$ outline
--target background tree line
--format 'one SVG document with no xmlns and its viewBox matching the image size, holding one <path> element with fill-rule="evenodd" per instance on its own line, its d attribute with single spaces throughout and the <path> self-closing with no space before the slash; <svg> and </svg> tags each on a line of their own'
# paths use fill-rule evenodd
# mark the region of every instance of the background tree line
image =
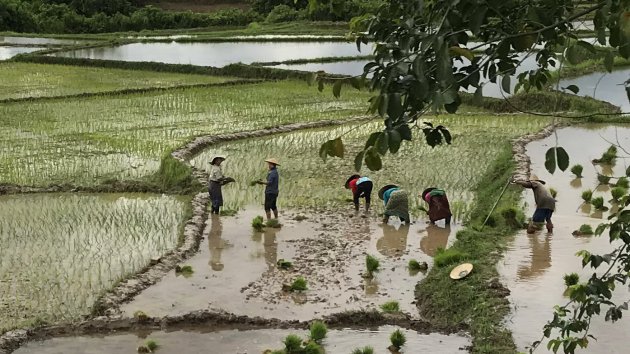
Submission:
<svg viewBox="0 0 630 354">
<path fill-rule="evenodd" d="M 250 0 L 251 8 L 247 10 L 235 9 L 225 9 L 210 13 L 195 13 L 191 11 L 180 12 L 166 11 L 154 6 L 144 6 L 141 0 L 0 0 L 0 31 L 7 31 L 39 33 L 93 33 L 200 27 L 226 25 L 245 25 L 256 21 L 279 22 L 298 20 L 320 20 L 347 21 L 354 17 L 375 12 L 384 0 L 343 0 L 335 9 L 305 0 L 276 0 L 270 1 Z"/>
</svg>

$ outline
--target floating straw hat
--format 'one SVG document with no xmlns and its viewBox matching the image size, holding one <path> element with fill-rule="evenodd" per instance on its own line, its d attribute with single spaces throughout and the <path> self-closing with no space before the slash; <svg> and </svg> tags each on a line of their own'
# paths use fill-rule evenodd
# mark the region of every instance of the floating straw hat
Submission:
<svg viewBox="0 0 630 354">
<path fill-rule="evenodd" d="M 453 268 L 453 269 L 450 273 L 450 278 L 456 280 L 461 279 L 467 276 L 472 272 L 473 266 L 471 263 L 465 263 Z"/>
</svg>

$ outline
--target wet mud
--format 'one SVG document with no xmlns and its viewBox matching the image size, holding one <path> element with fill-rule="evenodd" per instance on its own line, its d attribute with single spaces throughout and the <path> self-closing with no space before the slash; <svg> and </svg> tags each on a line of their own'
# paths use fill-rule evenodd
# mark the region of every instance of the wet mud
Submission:
<svg viewBox="0 0 630 354">
<path fill-rule="evenodd" d="M 267 228 L 261 232 L 253 231 L 250 221 L 261 212 L 247 208 L 234 217 L 210 217 L 199 252 L 184 264 L 193 266 L 194 273 L 187 278 L 171 272 L 154 286 L 145 290 L 121 309 L 125 315 L 132 316 L 135 311 L 142 311 L 152 316 L 178 315 L 195 310 L 227 311 L 235 314 L 287 320 L 306 320 L 346 311 L 378 307 L 388 301 L 398 301 L 403 312 L 410 316 L 417 316 L 413 291 L 416 284 L 423 276 L 423 272 L 410 272 L 407 268 L 408 260 L 413 259 L 431 264 L 431 258 L 439 247 L 447 247 L 454 239 L 458 224 L 445 228 L 443 224 L 428 225 L 421 220 L 409 226 L 396 223 L 381 225 L 374 216 L 364 217 L 349 210 L 345 214 L 328 212 L 314 213 L 287 213 L 281 215 L 282 229 Z M 380 271 L 372 278 L 364 278 L 366 254 L 374 255 L 381 261 Z M 308 281 L 308 290 L 301 292 L 291 292 L 286 289 L 300 275 Z M 292 267 L 286 270 L 279 269 L 277 262 L 281 259 L 292 262 Z M 303 221 L 294 220 L 297 215 L 308 217 Z"/>
<path fill-rule="evenodd" d="M 532 235 L 522 232 L 516 235 L 498 268 L 503 282 L 511 290 L 509 298 L 514 313 L 505 321 L 513 333 L 518 349 L 523 351 L 535 341 L 541 339 L 544 324 L 553 318 L 553 306 L 566 304 L 569 299 L 563 295 L 566 289 L 563 279 L 564 274 L 575 272 L 583 279 L 592 275 L 591 268 L 582 269 L 581 260 L 575 256 L 576 251 L 585 250 L 597 254 L 609 253 L 613 248 L 606 236 L 600 237 L 584 235 L 574 237 L 573 232 L 583 224 L 591 225 L 594 229 L 609 213 L 595 211 L 593 207 L 582 203 L 581 191 L 592 188 L 594 196 L 602 196 L 610 208 L 615 206 L 610 201 L 610 186 L 598 186 L 597 175 L 621 176 L 625 174 L 628 161 L 621 150 L 615 166 L 593 165 L 590 161 L 600 157 L 609 146 L 611 141 L 630 149 L 630 126 L 617 126 L 589 125 L 562 128 L 557 131 L 558 146 L 564 147 L 570 156 L 570 165 L 580 164 L 584 167 L 583 178 L 576 178 L 568 171 L 549 174 L 544 167 L 545 152 L 556 144 L 555 134 L 527 145 L 527 153 L 531 159 L 531 170 L 550 187 L 558 190 L 556 211 L 553 216 L 554 228 L 553 234 L 542 231 Z M 591 333 L 598 339 L 590 341 L 588 352 L 599 353 L 627 353 L 625 339 L 630 323 L 626 316 L 616 324 L 605 322 L 602 316 L 594 319 L 591 325 Z M 524 199 L 527 203 L 526 210 L 530 216 L 534 209 L 532 191 L 524 190 Z M 626 301 L 630 295 L 626 287 L 616 289 L 615 296 L 618 301 Z M 544 351 L 547 345 L 543 342 L 540 349 Z"/>
</svg>

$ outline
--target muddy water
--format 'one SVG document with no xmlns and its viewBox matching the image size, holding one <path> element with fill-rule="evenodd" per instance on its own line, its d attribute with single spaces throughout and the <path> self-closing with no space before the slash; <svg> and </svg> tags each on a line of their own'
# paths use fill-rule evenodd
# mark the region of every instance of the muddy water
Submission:
<svg viewBox="0 0 630 354">
<path fill-rule="evenodd" d="M 140 309 L 152 316 L 177 315 L 200 309 L 222 310 L 237 314 L 272 318 L 305 320 L 347 310 L 378 306 L 390 300 L 398 300 L 402 310 L 412 315 L 416 315 L 413 292 L 415 284 L 424 277 L 422 273 L 410 273 L 406 266 L 411 258 L 430 263 L 438 247 L 445 247 L 453 241 L 458 224 L 445 229 L 443 224 L 429 226 L 421 222 L 408 226 L 397 223 L 390 225 L 380 225 L 374 216 L 364 218 L 349 211 L 344 215 L 326 215 L 304 214 L 309 218 L 303 221 L 292 220 L 297 213 L 281 214 L 282 229 L 267 229 L 263 232 L 255 232 L 250 225 L 252 218 L 260 212 L 248 208 L 234 217 L 211 218 L 198 254 L 185 263 L 193 266 L 194 274 L 187 278 L 170 273 L 160 282 L 141 293 L 130 303 L 122 307 L 127 316 Z M 381 270 L 373 279 L 363 279 L 366 252 L 380 258 Z M 309 289 L 301 293 L 283 292 L 283 285 L 289 284 L 299 275 L 307 279 Z M 289 270 L 278 270 L 275 263 L 280 259 L 292 261 L 294 266 Z"/>
<path fill-rule="evenodd" d="M 0 46 L 0 60 L 4 60 L 9 59 L 19 54 L 26 53 L 34 52 L 42 49 L 41 48 L 25 47 L 8 47 Z"/>
<path fill-rule="evenodd" d="M 626 147 L 630 146 L 630 127 L 592 125 L 566 128 L 558 130 L 558 144 L 566 149 L 570 156 L 572 165 L 578 163 L 584 166 L 583 179 L 574 179 L 569 172 L 557 172 L 552 176 L 544 169 L 544 153 L 549 147 L 554 146 L 556 140 L 554 136 L 529 144 L 528 152 L 532 160 L 532 171 L 558 191 L 557 209 L 553 219 L 555 226 L 553 235 L 542 232 L 532 235 L 521 233 L 516 236 L 499 268 L 505 283 L 511 291 L 510 300 L 513 306 L 513 312 L 507 323 L 513 332 L 517 345 L 521 350 L 542 336 L 542 326 L 552 318 L 554 305 L 566 303 L 568 299 L 563 296 L 564 288 L 563 274 L 577 272 L 583 279 L 593 274 L 588 269 L 582 270 L 580 260 L 574 255 L 577 251 L 585 249 L 595 253 L 608 253 L 612 248 L 605 237 L 582 236 L 577 238 L 571 233 L 584 223 L 596 227 L 605 213 L 595 213 L 587 208 L 577 208 L 581 203 L 581 191 L 588 188 L 594 189 L 597 183 L 595 169 L 610 175 L 623 175 L 626 166 L 625 159 L 619 159 L 616 166 L 592 166 L 590 161 L 601 156 L 602 152 L 610 145 L 603 138 L 613 141 L 617 140 Z M 591 342 L 588 352 L 599 353 L 627 353 L 627 347 L 624 339 L 630 327 L 630 321 L 626 318 L 615 324 L 607 323 L 598 317 L 591 326 L 593 335 L 599 339 Z M 619 288 L 616 294 L 617 299 L 626 301 L 630 294 L 627 289 Z M 607 188 L 599 188 L 595 195 L 603 195 L 605 200 L 611 199 Z M 533 211 L 531 192 L 525 191 L 524 199 L 531 202 L 527 209 Z"/>
<path fill-rule="evenodd" d="M 577 85 L 580 89 L 579 95 L 592 97 L 609 102 L 620 107 L 623 112 L 630 112 L 630 103 L 623 85 L 630 77 L 630 69 L 626 69 L 614 70 L 612 73 L 598 72 L 572 79 L 562 80 L 560 84 L 563 88 L 569 85 Z"/>
<path fill-rule="evenodd" d="M 14 352 L 17 354 L 37 353 L 42 354 L 66 354 L 70 353 L 95 354 L 123 354 L 135 352 L 137 347 L 144 344 L 147 339 L 155 340 L 159 345 L 158 353 L 194 354 L 201 353 L 254 353 L 258 354 L 268 349 L 279 349 L 283 347 L 282 340 L 289 334 L 297 334 L 305 339 L 309 333 L 303 330 L 285 330 L 275 329 L 253 330 L 226 330 L 214 331 L 207 329 L 176 330 L 178 331 L 111 335 L 107 336 L 54 338 L 40 342 L 31 342 Z M 397 328 L 390 326 L 384 326 L 374 330 L 330 330 L 323 344 L 327 353 L 349 353 L 357 347 L 372 346 L 376 353 L 388 353 L 389 335 Z M 425 335 L 403 329 L 406 335 L 407 341 L 401 353 L 457 353 L 466 352 L 465 348 L 470 344 L 468 339 L 460 336 L 435 334 Z"/>
</svg>

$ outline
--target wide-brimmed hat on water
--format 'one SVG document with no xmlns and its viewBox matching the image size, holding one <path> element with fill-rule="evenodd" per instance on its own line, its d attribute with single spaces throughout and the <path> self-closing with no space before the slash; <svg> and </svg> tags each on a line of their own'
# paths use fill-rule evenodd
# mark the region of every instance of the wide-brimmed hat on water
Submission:
<svg viewBox="0 0 630 354">
<path fill-rule="evenodd" d="M 347 190 L 349 187 L 350 182 L 355 179 L 360 178 L 360 175 L 356 174 L 352 174 L 347 180 L 344 185 Z"/>
<path fill-rule="evenodd" d="M 280 165 L 277 159 L 275 158 L 269 158 L 265 160 L 265 162 L 270 163 L 276 165 Z"/>
<path fill-rule="evenodd" d="M 211 160 L 211 164 L 214 164 L 217 159 L 227 160 L 225 159 L 227 158 L 223 155 L 217 155 L 213 156 Z"/>
<path fill-rule="evenodd" d="M 382 200 L 384 199 L 384 193 L 388 190 L 394 188 L 398 188 L 398 186 L 396 185 L 390 184 L 381 188 L 378 193 L 379 198 Z"/>
<path fill-rule="evenodd" d="M 547 184 L 546 183 L 545 181 L 540 179 L 534 174 L 532 174 L 529 179 L 531 181 L 536 181 L 543 184 Z"/>
<path fill-rule="evenodd" d="M 450 273 L 450 278 L 456 280 L 461 279 L 467 276 L 472 272 L 473 266 L 471 263 L 464 263 L 452 269 Z"/>
</svg>

